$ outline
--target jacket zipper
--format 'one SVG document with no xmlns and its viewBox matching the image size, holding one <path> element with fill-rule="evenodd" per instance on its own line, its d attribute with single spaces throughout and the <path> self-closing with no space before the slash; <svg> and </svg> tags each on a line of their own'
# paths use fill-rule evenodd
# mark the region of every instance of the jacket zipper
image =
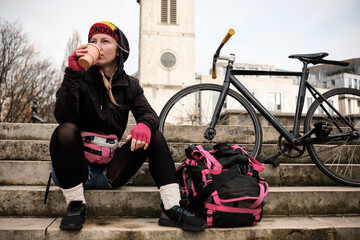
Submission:
<svg viewBox="0 0 360 240">
<path fill-rule="evenodd" d="M 101 100 L 100 98 L 100 109 L 102 112 L 103 106 L 103 87 L 104 87 L 102 83 L 101 86 L 101 90 L 99 91 L 101 91 L 100 96 Z"/>
</svg>

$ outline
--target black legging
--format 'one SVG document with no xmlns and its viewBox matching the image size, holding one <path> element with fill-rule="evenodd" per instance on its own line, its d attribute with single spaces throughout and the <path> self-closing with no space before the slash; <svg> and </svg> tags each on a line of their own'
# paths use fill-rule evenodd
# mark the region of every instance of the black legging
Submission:
<svg viewBox="0 0 360 240">
<path fill-rule="evenodd" d="M 116 149 L 114 157 L 108 165 L 107 174 L 107 178 L 114 189 L 125 184 L 139 169 L 149 156 L 149 170 L 158 188 L 171 183 L 177 183 L 177 180 L 174 163 L 170 152 L 162 133 L 157 130 L 151 133 L 151 138 L 149 146 L 146 150 L 140 149 L 133 151 L 130 150 L 131 141 L 127 142 L 120 147 Z M 65 189 L 71 188 L 87 181 L 88 177 L 88 163 L 84 156 L 84 145 L 80 131 L 76 125 L 71 123 L 65 123 L 58 126 L 53 133 L 50 144 L 50 152 L 53 169 L 61 187 Z"/>
</svg>

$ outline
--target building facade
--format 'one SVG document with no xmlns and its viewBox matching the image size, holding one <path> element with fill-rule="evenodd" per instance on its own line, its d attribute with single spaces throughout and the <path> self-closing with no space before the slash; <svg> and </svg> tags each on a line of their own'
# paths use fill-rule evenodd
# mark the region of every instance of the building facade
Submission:
<svg viewBox="0 0 360 240">
<path fill-rule="evenodd" d="M 344 60 L 350 64 L 345 67 L 341 66 L 329 65 L 322 65 L 310 67 L 310 72 L 309 77 L 319 85 L 323 85 L 324 87 L 329 89 L 334 88 L 349 88 L 360 89 L 360 58 L 356 58 L 352 59 Z M 349 114 L 360 114 L 360 98 L 351 98 L 346 95 L 342 97 L 344 98 L 338 100 L 344 110 L 343 114 L 344 113 Z"/>
<path fill-rule="evenodd" d="M 239 80 L 269 111 L 277 113 L 294 113 L 295 111 L 298 93 L 299 83 L 300 77 L 284 76 L 236 76 Z M 234 63 L 233 67 L 234 69 L 245 70 L 274 71 L 281 71 L 274 66 L 262 64 Z M 224 78 L 227 62 L 222 62 L 217 64 L 217 79 L 212 79 L 210 75 L 205 75 L 201 76 L 201 83 L 212 83 L 221 84 Z M 310 95 L 306 97 L 303 112 L 305 114 L 314 100 Z M 317 90 L 322 93 L 330 89 L 317 86 Z M 315 85 L 314 81 L 311 85 Z M 231 88 L 235 88 L 232 85 Z"/>
<path fill-rule="evenodd" d="M 359 84 L 360 86 L 360 58 L 356 58 L 352 59 L 344 60 L 350 63 L 345 67 L 341 66 L 329 65 L 324 65 L 314 66 L 310 67 L 310 78 L 313 79 L 320 85 L 322 84 L 329 88 L 347 87 L 360 89 Z"/>
<path fill-rule="evenodd" d="M 194 22 L 195 0 L 138 0 L 140 7 L 140 19 L 139 66 L 138 77 L 144 89 L 145 94 L 158 114 L 161 110 L 168 99 L 178 91 L 185 87 L 193 84 L 195 80 L 195 31 Z"/>
<path fill-rule="evenodd" d="M 167 101 L 177 92 L 185 87 L 201 82 L 207 82 L 221 84 L 224 76 L 225 63 L 218 63 L 217 68 L 218 78 L 213 80 L 210 75 L 196 76 L 195 69 L 195 28 L 194 24 L 195 10 L 195 0 L 137 0 L 140 5 L 140 30 L 139 53 L 139 69 L 137 74 L 146 96 L 158 115 Z M 244 76 L 238 77 L 241 81 L 255 96 L 260 102 L 272 112 L 283 113 L 294 113 L 298 94 L 299 77 Z M 322 93 L 334 87 L 349 87 L 360 88 L 360 59 L 350 59 L 350 64 L 347 68 L 328 65 L 323 65 L 311 67 L 309 81 Z M 275 66 L 267 65 L 241 64 L 235 63 L 233 68 L 248 70 L 277 70 Z M 313 101 L 312 97 L 308 95 L 305 100 L 303 112 L 305 114 Z"/>
</svg>

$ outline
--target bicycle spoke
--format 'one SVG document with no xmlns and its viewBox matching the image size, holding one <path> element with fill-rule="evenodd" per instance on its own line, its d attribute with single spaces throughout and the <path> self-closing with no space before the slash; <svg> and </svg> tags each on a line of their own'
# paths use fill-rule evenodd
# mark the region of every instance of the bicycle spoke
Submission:
<svg viewBox="0 0 360 240">
<path fill-rule="evenodd" d="M 328 100 L 326 101 L 335 107 L 336 111 L 331 111 L 327 103 L 323 102 L 318 99 L 312 104 L 307 114 L 305 121 L 304 131 L 307 132 L 312 128 L 314 123 L 318 121 L 322 121 L 328 123 L 333 127 L 329 136 L 320 136 L 317 141 L 311 142 L 306 145 L 310 156 L 321 170 L 330 177 L 338 182 L 352 186 L 360 186 L 360 147 L 359 138 L 352 132 L 359 127 L 360 122 L 359 118 L 360 114 L 360 108 L 355 108 L 360 100 L 360 91 L 356 89 L 348 89 L 342 88 L 330 90 L 322 95 Z M 334 113 L 337 111 L 342 114 L 343 118 Z M 321 109 L 330 110 L 326 113 Z M 335 135 L 339 137 L 334 138 Z"/>
<path fill-rule="evenodd" d="M 255 111 L 244 98 L 231 89 L 226 97 L 226 103 L 220 108 L 220 116 L 216 125 L 216 135 L 211 141 L 204 138 L 204 132 L 209 126 L 213 116 L 215 107 L 222 88 L 221 86 L 213 84 L 199 84 L 184 89 L 172 97 L 165 105 L 160 115 L 160 124 L 159 128 L 163 133 L 168 142 L 176 141 L 178 143 L 184 143 L 188 144 L 193 142 L 203 144 L 221 142 L 228 142 L 246 146 L 253 156 L 257 156 L 261 147 L 262 135 L 260 123 Z M 177 126 L 180 131 L 177 135 L 172 134 L 173 131 L 167 129 L 173 126 Z M 233 119 L 242 119 L 240 121 L 229 122 Z M 245 129 L 243 123 L 247 125 Z"/>
</svg>

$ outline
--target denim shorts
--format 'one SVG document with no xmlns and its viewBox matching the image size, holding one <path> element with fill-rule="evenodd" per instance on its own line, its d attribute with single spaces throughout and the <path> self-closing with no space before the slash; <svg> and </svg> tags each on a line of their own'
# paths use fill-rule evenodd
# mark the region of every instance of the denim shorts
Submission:
<svg viewBox="0 0 360 240">
<path fill-rule="evenodd" d="M 107 169 L 107 165 L 89 165 L 88 168 L 88 178 L 85 184 L 84 185 L 84 189 L 112 189 L 112 188 L 106 177 Z M 57 186 L 61 187 L 53 170 L 51 172 L 51 176 L 54 182 Z"/>
</svg>

